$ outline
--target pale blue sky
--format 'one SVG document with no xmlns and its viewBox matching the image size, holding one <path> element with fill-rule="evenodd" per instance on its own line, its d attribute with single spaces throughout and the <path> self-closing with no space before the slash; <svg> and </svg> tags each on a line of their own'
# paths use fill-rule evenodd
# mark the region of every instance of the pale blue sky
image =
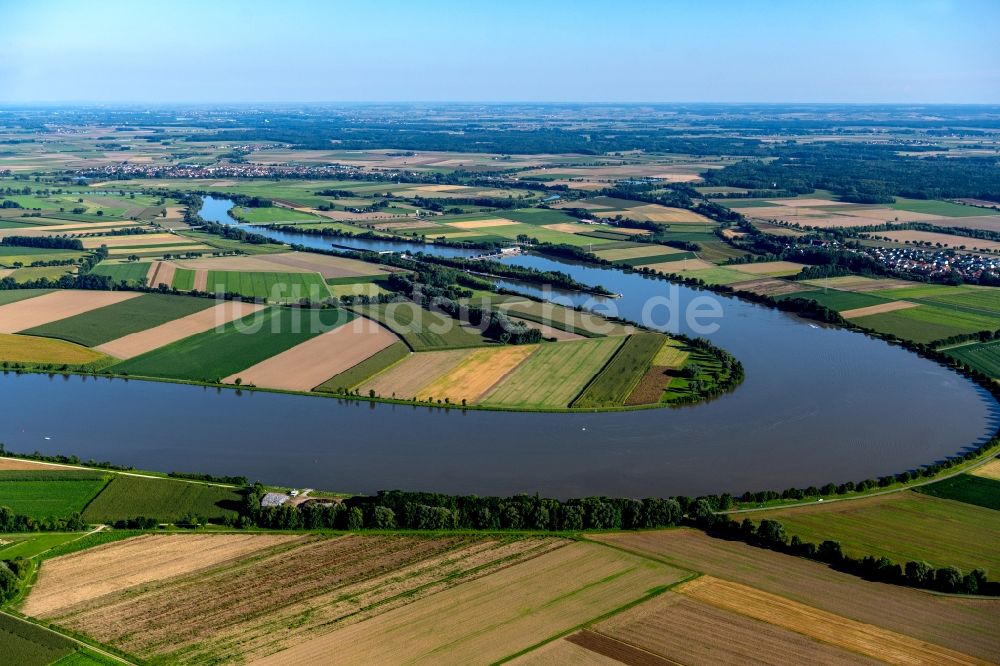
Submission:
<svg viewBox="0 0 1000 666">
<path fill-rule="evenodd" d="M 735 0 L 587 1 L 539 0 L 354 2 L 226 0 L 0 0 L 0 102 L 505 101 L 566 101 L 903 102 L 1000 103 L 1000 0 L 801 0 Z"/>
</svg>

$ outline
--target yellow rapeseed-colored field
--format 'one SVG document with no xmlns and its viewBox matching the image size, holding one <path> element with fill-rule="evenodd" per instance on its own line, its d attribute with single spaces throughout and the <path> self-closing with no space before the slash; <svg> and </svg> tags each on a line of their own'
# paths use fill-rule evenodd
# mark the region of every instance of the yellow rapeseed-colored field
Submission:
<svg viewBox="0 0 1000 666">
<path fill-rule="evenodd" d="M 104 354 L 82 346 L 59 340 L 38 337 L 6 334 L 0 334 L 0 361 L 15 363 L 84 365 L 106 358 Z"/>
</svg>

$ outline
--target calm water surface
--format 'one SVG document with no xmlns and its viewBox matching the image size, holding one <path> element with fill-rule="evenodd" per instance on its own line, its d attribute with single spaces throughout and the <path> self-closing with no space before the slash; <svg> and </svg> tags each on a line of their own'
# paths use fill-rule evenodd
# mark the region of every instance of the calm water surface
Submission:
<svg viewBox="0 0 1000 666">
<path fill-rule="evenodd" d="M 123 380 L 9 374 L 0 380 L 0 440 L 12 449 L 69 453 L 147 468 L 246 475 L 275 483 L 361 492 L 392 488 L 483 494 L 524 492 L 563 497 L 596 494 L 643 496 L 753 490 L 856 480 L 896 472 L 948 456 L 986 438 L 997 427 L 998 405 L 988 394 L 958 375 L 896 347 L 836 328 L 823 328 L 773 310 L 631 274 L 524 255 L 510 260 L 526 266 L 566 271 L 582 282 L 603 285 L 626 296 L 599 304 L 580 294 L 571 299 L 582 305 L 614 308 L 623 316 L 638 320 L 649 299 L 674 297 L 681 310 L 700 296 L 717 300 L 723 313 L 711 340 L 735 354 L 744 364 L 748 378 L 738 390 L 709 403 L 684 408 L 598 414 L 537 414 L 444 410 Z M 653 310 L 661 328 L 691 332 L 684 321 L 668 323 L 666 306 Z M 328 249 L 328 240 L 305 236 L 310 241 Z M 224 214 L 228 206 L 206 201 Z"/>
</svg>

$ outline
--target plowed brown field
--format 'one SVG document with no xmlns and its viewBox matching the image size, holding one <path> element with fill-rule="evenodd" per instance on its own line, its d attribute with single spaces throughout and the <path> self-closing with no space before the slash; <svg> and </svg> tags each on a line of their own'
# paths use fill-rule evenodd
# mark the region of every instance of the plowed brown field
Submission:
<svg viewBox="0 0 1000 666">
<path fill-rule="evenodd" d="M 996 631 L 996 618 L 1000 616 L 1000 601 L 937 596 L 913 589 L 868 581 L 833 570 L 822 564 L 741 543 L 712 538 L 696 530 L 680 529 L 676 530 L 596 535 L 591 538 L 660 557 L 667 562 L 753 587 L 815 608 L 984 659 L 995 661 L 1000 657 L 1000 632 Z"/>
</svg>

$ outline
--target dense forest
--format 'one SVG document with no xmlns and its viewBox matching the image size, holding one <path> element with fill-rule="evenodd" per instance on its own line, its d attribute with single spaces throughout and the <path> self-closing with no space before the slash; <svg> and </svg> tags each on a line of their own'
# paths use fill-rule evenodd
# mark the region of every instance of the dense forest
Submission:
<svg viewBox="0 0 1000 666">
<path fill-rule="evenodd" d="M 1000 201 L 1000 165 L 995 157 L 971 157 L 955 158 L 939 156 L 907 157 L 898 155 L 899 145 L 838 144 L 825 143 L 805 145 L 785 146 L 775 149 L 776 160 L 748 160 L 702 174 L 708 186 L 728 186 L 759 190 L 779 190 L 796 194 L 810 193 L 816 189 L 829 190 L 846 201 L 858 203 L 892 203 L 895 196 L 925 199 L 967 197 Z"/>
</svg>

